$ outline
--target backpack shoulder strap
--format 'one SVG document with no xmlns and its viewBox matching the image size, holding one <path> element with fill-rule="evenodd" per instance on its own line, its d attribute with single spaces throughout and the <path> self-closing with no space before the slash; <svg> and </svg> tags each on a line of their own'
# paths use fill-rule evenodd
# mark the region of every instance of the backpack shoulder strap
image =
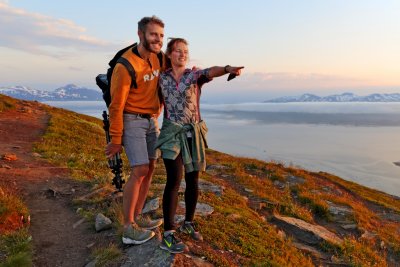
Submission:
<svg viewBox="0 0 400 267">
<path fill-rule="evenodd" d="M 134 69 L 130 62 L 126 59 L 122 57 L 120 57 L 117 61 L 116 63 L 119 63 L 125 66 L 129 73 L 131 77 L 131 88 L 133 88 L 137 89 L 136 74 Z"/>
<path fill-rule="evenodd" d="M 119 58 L 128 50 L 135 46 L 137 46 L 137 43 L 135 43 L 118 51 L 111 61 L 109 62 L 109 66 L 112 68 L 116 65 Z"/>
</svg>

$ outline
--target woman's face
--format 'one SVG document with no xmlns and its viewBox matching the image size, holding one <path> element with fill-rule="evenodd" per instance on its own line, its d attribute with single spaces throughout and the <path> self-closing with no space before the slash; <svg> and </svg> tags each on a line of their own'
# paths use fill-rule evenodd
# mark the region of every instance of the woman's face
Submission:
<svg viewBox="0 0 400 267">
<path fill-rule="evenodd" d="M 175 42 L 174 48 L 172 51 L 170 56 L 169 57 L 171 61 L 171 65 L 177 67 L 185 67 L 188 61 L 189 57 L 189 53 L 187 45 L 181 42 L 177 42 L 176 44 Z"/>
</svg>

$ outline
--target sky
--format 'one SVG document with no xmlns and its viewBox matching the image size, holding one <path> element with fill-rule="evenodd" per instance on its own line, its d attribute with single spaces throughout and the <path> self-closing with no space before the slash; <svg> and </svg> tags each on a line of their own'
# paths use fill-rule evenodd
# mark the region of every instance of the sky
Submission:
<svg viewBox="0 0 400 267">
<path fill-rule="evenodd" d="M 168 37 L 182 37 L 188 40 L 191 60 L 188 65 L 202 68 L 228 65 L 245 66 L 241 76 L 229 82 L 223 77 L 217 78 L 203 87 L 203 100 L 210 103 L 217 102 L 231 103 L 261 101 L 276 97 L 312 93 L 322 96 L 350 91 L 363 96 L 372 93 L 400 93 L 400 0 L 284 0 L 280 1 L 260 0 L 205 0 L 199 1 L 159 0 L 147 1 L 125 0 L 79 0 L 57 1 L 29 0 L 0 0 L 0 86 L 24 85 L 37 89 L 52 90 L 70 83 L 98 90 L 94 80 L 97 74 L 106 72 L 108 62 L 118 50 L 138 40 L 137 23 L 142 17 L 156 15 L 165 22 L 165 48 Z"/>
</svg>

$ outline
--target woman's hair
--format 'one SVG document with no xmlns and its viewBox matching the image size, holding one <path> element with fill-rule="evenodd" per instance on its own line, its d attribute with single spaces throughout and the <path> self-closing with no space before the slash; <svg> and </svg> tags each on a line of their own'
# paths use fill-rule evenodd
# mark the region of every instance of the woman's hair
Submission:
<svg viewBox="0 0 400 267">
<path fill-rule="evenodd" d="M 171 62 L 168 56 L 172 53 L 176 43 L 185 43 L 183 44 L 188 45 L 188 43 L 185 39 L 181 38 L 169 38 L 168 37 L 169 41 L 167 45 L 167 48 L 165 52 L 166 56 L 167 54 L 166 61 L 166 69 L 170 68 L 172 67 Z"/>
</svg>

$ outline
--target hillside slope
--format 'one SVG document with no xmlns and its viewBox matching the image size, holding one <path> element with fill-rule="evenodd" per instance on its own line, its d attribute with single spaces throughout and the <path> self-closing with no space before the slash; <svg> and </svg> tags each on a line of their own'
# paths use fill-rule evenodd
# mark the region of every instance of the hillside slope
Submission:
<svg viewBox="0 0 400 267">
<path fill-rule="evenodd" d="M 207 171 L 201 175 L 202 189 L 199 200 L 203 207 L 209 207 L 209 212 L 202 216 L 198 213 L 195 219 L 204 237 L 204 242 L 193 242 L 182 237 L 191 250 L 185 255 L 177 255 L 173 259 L 159 251 L 156 240 L 147 247 L 153 255 L 162 256 L 176 266 L 257 266 L 396 266 L 396 262 L 400 262 L 400 200 L 396 197 L 343 180 L 338 177 L 325 173 L 310 172 L 276 163 L 235 157 L 212 150 L 207 150 Z M 90 222 L 99 211 L 111 218 L 114 223 L 110 231 L 117 234 L 102 251 L 99 247 L 93 254 L 98 263 L 128 266 L 136 266 L 132 261 L 132 253 L 139 253 L 140 246 L 129 248 L 123 247 L 120 242 L 121 224 L 121 204 L 118 198 L 110 194 L 114 190 L 110 185 L 111 176 L 103 156 L 104 139 L 101 120 L 64 110 L 41 105 L 50 117 L 49 125 L 41 141 L 35 144 L 35 150 L 50 162 L 58 166 L 69 168 L 72 177 L 77 181 L 91 185 L 93 192 L 87 197 L 73 200 L 75 208 L 79 207 L 81 216 Z M 160 159 L 153 179 L 149 200 L 160 199 L 165 181 L 165 170 Z M 10 99 L 0 95 L 0 110 L 5 110 Z M 151 213 L 153 217 L 162 217 L 162 212 L 159 204 Z M 182 214 L 183 210 L 181 207 L 177 213 Z M 124 172 L 128 175 L 128 170 L 125 166 Z M 139 256 L 145 259 L 147 254 Z"/>
</svg>

